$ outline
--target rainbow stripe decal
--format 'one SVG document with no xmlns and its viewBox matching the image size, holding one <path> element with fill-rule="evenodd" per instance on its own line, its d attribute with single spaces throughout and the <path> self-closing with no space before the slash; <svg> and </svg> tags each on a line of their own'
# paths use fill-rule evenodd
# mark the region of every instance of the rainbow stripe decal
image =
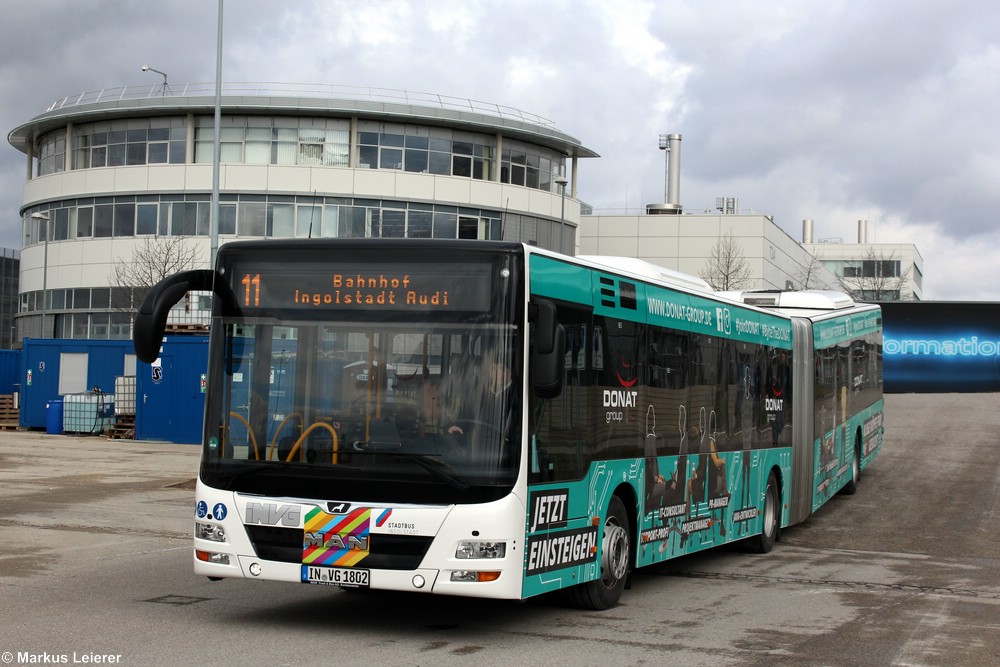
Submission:
<svg viewBox="0 0 1000 667">
<path fill-rule="evenodd" d="M 369 554 L 369 532 L 371 508 L 359 508 L 347 514 L 328 514 L 317 507 L 307 512 L 304 523 L 304 542 L 302 563 L 306 565 L 349 567 L 356 565 Z"/>
</svg>

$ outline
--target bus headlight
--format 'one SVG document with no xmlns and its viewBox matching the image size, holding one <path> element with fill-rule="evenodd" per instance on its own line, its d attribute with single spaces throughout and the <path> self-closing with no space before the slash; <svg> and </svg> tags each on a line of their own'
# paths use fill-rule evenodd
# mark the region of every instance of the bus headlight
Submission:
<svg viewBox="0 0 1000 667">
<path fill-rule="evenodd" d="M 455 555 L 456 559 L 501 559 L 505 557 L 506 547 L 506 543 L 502 541 L 463 541 L 458 544 Z"/>
<path fill-rule="evenodd" d="M 220 525 L 195 522 L 195 537 L 206 540 L 216 542 L 226 542 L 226 532 L 223 526 Z"/>
</svg>

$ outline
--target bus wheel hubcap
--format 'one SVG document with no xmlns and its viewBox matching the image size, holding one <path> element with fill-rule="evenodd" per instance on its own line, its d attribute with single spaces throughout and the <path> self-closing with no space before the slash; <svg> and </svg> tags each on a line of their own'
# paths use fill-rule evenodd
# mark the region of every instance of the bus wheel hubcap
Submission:
<svg viewBox="0 0 1000 667">
<path fill-rule="evenodd" d="M 605 533 L 603 541 L 602 572 L 602 578 L 608 587 L 612 587 L 626 576 L 628 557 L 628 548 L 627 531 L 621 526 L 609 521 L 605 526 Z"/>
</svg>

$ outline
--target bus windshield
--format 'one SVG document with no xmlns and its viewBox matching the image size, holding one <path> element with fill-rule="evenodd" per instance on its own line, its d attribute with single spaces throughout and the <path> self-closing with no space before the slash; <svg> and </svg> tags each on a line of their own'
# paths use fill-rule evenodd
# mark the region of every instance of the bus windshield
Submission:
<svg viewBox="0 0 1000 667">
<path fill-rule="evenodd" d="M 350 498 L 357 501 L 440 503 L 472 503 L 502 497 L 513 487 L 521 457 L 521 328 L 514 320 L 513 298 L 506 287 L 493 286 L 482 300 L 487 304 L 482 311 L 457 313 L 421 308 L 343 309 L 248 308 L 214 319 L 210 379 L 206 406 L 206 433 L 201 472 L 202 480 L 215 488 L 279 497 Z M 237 293 L 246 274 L 237 269 L 229 271 Z M 419 282 L 418 270 L 405 274 L 412 283 Z M 499 262 L 487 262 L 486 268 L 500 273 Z M 308 284 L 309 275 L 297 284 Z"/>
</svg>

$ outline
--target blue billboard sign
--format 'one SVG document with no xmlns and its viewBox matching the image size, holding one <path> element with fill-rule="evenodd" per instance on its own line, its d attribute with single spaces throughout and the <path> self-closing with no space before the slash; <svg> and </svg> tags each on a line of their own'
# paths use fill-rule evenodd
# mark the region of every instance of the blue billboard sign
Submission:
<svg viewBox="0 0 1000 667">
<path fill-rule="evenodd" d="M 884 322 L 884 379 L 886 392 L 905 393 L 1000 392 L 1000 303 L 966 302 L 881 302 Z"/>
</svg>

